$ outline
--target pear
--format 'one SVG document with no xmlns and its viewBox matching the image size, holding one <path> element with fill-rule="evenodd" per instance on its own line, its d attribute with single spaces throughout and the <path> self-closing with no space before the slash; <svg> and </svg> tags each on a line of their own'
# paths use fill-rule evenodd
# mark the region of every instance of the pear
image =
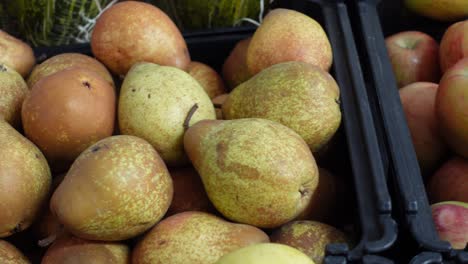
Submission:
<svg viewBox="0 0 468 264">
<path fill-rule="evenodd" d="M 105 66 L 97 60 L 89 56 L 83 54 L 77 53 L 63 53 L 52 57 L 46 60 L 40 64 L 35 66 L 32 71 L 27 81 L 28 86 L 31 88 L 41 79 L 62 70 L 75 66 L 80 66 L 88 69 L 94 72 L 100 76 L 112 86 L 114 87 L 114 82 L 112 76 Z"/>
<path fill-rule="evenodd" d="M 10 35 L 4 31 L 0 30 L 0 64 L 4 64 L 15 70 L 17 72 L 24 78 L 28 76 L 36 62 L 33 50 L 29 45 L 22 41 Z"/>
<path fill-rule="evenodd" d="M 292 129 L 303 137 L 313 152 L 319 151 L 333 136 L 341 123 L 341 114 L 339 104 L 339 88 L 331 75 L 317 67 L 303 62 L 286 62 L 269 67 L 234 89 L 222 106 L 224 119 L 253 118 L 263 118 L 278 122 Z"/>
<path fill-rule="evenodd" d="M 171 202 L 173 193 L 172 181 L 165 165 L 157 153 L 148 142 L 133 136 L 121 135 L 106 138 L 96 143 L 84 151 L 74 162 L 63 180 L 53 194 L 50 203 L 50 207 L 52 212 L 64 226 L 66 230 L 81 238 L 92 240 L 115 241 L 128 239 L 138 235 L 149 229 L 164 216 Z"/>
<path fill-rule="evenodd" d="M 329 70 L 332 63 L 332 52 L 331 45 L 325 32 L 320 24 L 310 17 L 297 11 L 279 8 L 271 11 L 265 17 L 261 25 L 256 30 L 248 47 L 246 61 L 248 69 L 251 74 L 256 74 L 266 68 L 279 63 L 289 61 L 301 61 L 315 65 L 325 71 Z"/>
<path fill-rule="evenodd" d="M 225 90 L 224 83 L 221 77 L 214 69 L 209 66 L 205 64 L 200 62 L 193 61 L 189 63 L 187 71 L 192 77 L 196 79 L 203 88 L 210 98 L 212 99 L 226 92 Z"/>
<path fill-rule="evenodd" d="M 41 264 L 87 263 L 92 264 L 130 264 L 130 251 L 127 245 L 122 243 L 90 241 L 71 236 L 62 237 L 51 245 L 43 257 Z"/>
<path fill-rule="evenodd" d="M 44 156 L 37 147 L 8 124 L 4 121 L 0 119 L 0 216 L 0 237 L 6 237 L 23 230 L 29 227 L 38 214 L 42 204 L 46 201 L 51 184 L 51 174 L 46 160 Z"/>
<path fill-rule="evenodd" d="M 248 225 L 231 223 L 215 216 L 201 212 L 191 211 L 174 215 L 165 219 L 159 223 L 152 229 L 145 236 L 136 246 L 133 252 L 132 261 L 133 264 L 161 263 L 182 264 L 213 264 L 222 256 L 237 249 L 253 244 L 265 242 L 269 242 L 269 238 L 262 230 Z"/>
<path fill-rule="evenodd" d="M 187 130 L 184 139 L 184 144 L 189 157 L 201 177 L 208 196 L 218 211 L 231 220 L 264 228 L 271 228 L 279 226 L 295 218 L 307 207 L 318 184 L 318 169 L 314 158 L 309 148 L 302 138 L 292 130 L 278 123 L 263 119 L 241 119 L 237 120 L 206 120 L 198 122 Z"/>
<path fill-rule="evenodd" d="M 344 233 L 332 226 L 318 222 L 312 221 L 294 221 L 283 226 L 274 232 L 270 237 L 272 242 L 284 244 L 295 248 L 308 255 L 316 264 L 322 264 L 324 260 L 326 246 L 331 243 L 346 243 L 347 239 Z"/>
<path fill-rule="evenodd" d="M 460 20 L 468 16 L 468 5 L 466 0 L 452 0 L 448 1 L 444 0 L 405 0 L 404 2 L 406 7 L 410 10 L 414 12 L 419 15 L 427 17 L 435 20 L 448 22 L 449 21 L 455 21 Z"/>
<path fill-rule="evenodd" d="M 239 41 L 235 46 L 228 57 L 225 61 L 222 68 L 222 75 L 230 91 L 240 84 L 246 81 L 253 76 L 249 73 L 246 62 L 247 50 L 252 37 Z"/>
<path fill-rule="evenodd" d="M 221 120 L 223 120 L 224 119 L 222 113 L 222 106 L 226 100 L 228 98 L 229 94 L 222 94 L 212 99 L 212 102 L 215 107 L 216 115 L 216 119 Z"/>
<path fill-rule="evenodd" d="M 162 66 L 150 63 L 140 63 L 133 66 L 124 80 L 121 89 L 118 112 L 120 130 L 122 134 L 134 135 L 149 141 L 169 166 L 188 164 L 188 160 L 184 152 L 183 143 L 184 125 L 188 115 L 192 112 L 189 125 L 205 119 L 216 119 L 215 112 L 212 102 L 200 84 L 187 73 L 174 67 Z M 194 114 L 191 110 L 196 110 Z"/>
<path fill-rule="evenodd" d="M 280 244 L 272 243 L 260 243 L 239 249 L 224 256 L 214 264 L 286 264 L 314 264 L 314 262 L 306 255 L 300 251 L 292 247 Z"/>
<path fill-rule="evenodd" d="M 2 118 L 13 126 L 18 127 L 21 123 L 21 109 L 23 101 L 29 91 L 27 86 L 24 80 L 21 75 L 11 68 L 5 65 L 0 65 L 0 119 Z"/>
<path fill-rule="evenodd" d="M 30 262 L 15 246 L 3 240 L 0 240 L 0 263 L 5 264 L 29 264 Z"/>
</svg>

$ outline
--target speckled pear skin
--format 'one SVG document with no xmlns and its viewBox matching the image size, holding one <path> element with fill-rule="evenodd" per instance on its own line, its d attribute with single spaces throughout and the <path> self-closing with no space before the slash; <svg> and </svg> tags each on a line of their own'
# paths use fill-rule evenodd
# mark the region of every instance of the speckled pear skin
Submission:
<svg viewBox="0 0 468 264">
<path fill-rule="evenodd" d="M 274 243 L 260 243 L 245 247 L 225 255 L 218 261 L 214 264 L 285 264 L 316 264 L 309 257 L 300 251 L 292 247 L 285 245 Z"/>
<path fill-rule="evenodd" d="M 252 226 L 232 223 L 210 214 L 201 212 L 190 211 L 174 215 L 165 219 L 159 223 L 138 243 L 133 252 L 132 261 L 133 264 L 148 264 L 159 263 L 182 264 L 213 264 L 222 256 L 232 251 L 252 244 L 269 242 L 268 236 L 261 230 Z"/>
<path fill-rule="evenodd" d="M 87 263 L 98 264 L 130 264 L 130 250 L 128 246 L 122 243 L 108 242 L 102 242 L 85 240 L 72 236 L 62 236 L 49 247 L 42 260 L 41 264 Z"/>
<path fill-rule="evenodd" d="M 5 264 L 30 264 L 30 261 L 13 245 L 4 240 L 0 240 L 0 263 Z"/>
<path fill-rule="evenodd" d="M 23 101 L 29 91 L 28 87 L 26 83 L 20 74 L 11 68 L 5 65 L 0 64 L 0 119 L 4 119 L 14 127 L 18 127 L 21 122 L 21 109 Z"/>
<path fill-rule="evenodd" d="M 202 121 L 189 128 L 185 134 L 184 143 L 188 156 L 201 177 L 208 196 L 218 211 L 231 220 L 264 228 L 272 228 L 277 227 L 295 218 L 306 208 L 318 184 L 318 169 L 312 153 L 302 138 L 292 130 L 278 123 L 263 119 L 239 119 L 226 121 L 220 120 L 213 121 L 209 120 Z"/>
<path fill-rule="evenodd" d="M 177 68 L 149 63 L 140 63 L 133 66 L 126 76 L 121 89 L 118 113 L 121 133 L 138 136 L 150 142 L 161 156 L 168 166 L 189 164 L 183 146 L 184 122 L 190 109 L 197 103 L 198 108 L 190 120 L 190 125 L 205 119 L 216 119 L 214 107 L 209 97 L 199 83 L 187 73 Z"/>
<path fill-rule="evenodd" d="M 64 226 L 66 230 L 83 239 L 109 241 L 125 240 L 141 234 L 150 228 L 164 216 L 171 202 L 173 194 L 172 180 L 164 163 L 157 153 L 148 142 L 133 136 L 121 135 L 106 138 L 98 142 L 87 149 L 76 159 L 62 182 L 51 197 L 50 208 L 52 212 Z"/>
<path fill-rule="evenodd" d="M 44 202 L 46 202 L 52 181 L 50 169 L 44 156 L 36 146 L 10 126 L 7 122 L 0 120 L 0 226 L 0 237 L 7 237 L 15 233 L 23 230 L 30 226 L 37 216 Z"/>
<path fill-rule="evenodd" d="M 251 74 L 256 74 L 266 68 L 279 63 L 289 61 L 301 61 L 316 65 L 327 72 L 331 66 L 333 57 L 332 52 L 331 45 L 325 32 L 320 24 L 313 19 L 297 11 L 279 8 L 270 11 L 254 34 L 248 47 L 246 60 L 248 69 Z"/>
<path fill-rule="evenodd" d="M 317 67 L 303 62 L 286 62 L 269 67 L 234 89 L 222 106 L 224 119 L 255 118 L 263 118 L 278 122 L 292 129 L 303 137 L 313 152 L 316 152 L 330 140 L 339 127 L 341 120 L 341 114 L 339 104 L 339 88 L 331 75 Z"/>
<path fill-rule="evenodd" d="M 325 249 L 327 244 L 334 243 L 347 243 L 348 241 L 344 233 L 332 226 L 318 222 L 312 221 L 294 221 L 283 226 L 274 232 L 270 237 L 272 242 L 284 244 L 295 248 L 308 255 L 316 264 L 322 264 L 325 256 Z"/>
</svg>

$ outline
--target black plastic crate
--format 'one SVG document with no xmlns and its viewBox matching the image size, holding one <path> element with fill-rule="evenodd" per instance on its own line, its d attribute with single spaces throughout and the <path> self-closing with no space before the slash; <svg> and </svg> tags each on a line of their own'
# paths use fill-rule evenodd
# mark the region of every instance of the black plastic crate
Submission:
<svg viewBox="0 0 468 264">
<path fill-rule="evenodd" d="M 353 26 L 357 39 L 363 70 L 366 77 L 367 88 L 374 113 L 377 129 L 385 133 L 384 144 L 389 156 L 391 176 L 389 180 L 394 188 L 394 203 L 398 205 L 397 216 L 401 222 L 400 236 L 393 254 L 398 263 L 468 263 L 468 252 L 452 249 L 449 243 L 440 239 L 435 228 L 423 180 L 400 99 L 399 92 L 386 49 L 385 37 L 402 31 L 413 30 L 425 32 L 439 41 L 445 31 L 451 23 L 445 23 L 439 22 L 415 15 L 404 9 L 403 0 L 355 0 L 348 3 L 356 17 Z"/>
<path fill-rule="evenodd" d="M 344 208 L 341 219 L 336 219 L 336 226 L 345 230 L 349 225 L 356 233 L 356 243 L 351 249 L 342 244 L 332 244 L 327 246 L 325 263 L 334 263 L 338 264 L 358 262 L 372 264 L 394 263 L 388 259 L 377 255 L 391 247 L 397 238 L 397 226 L 392 217 L 392 205 L 386 179 L 388 164 L 385 151 L 382 149 L 380 139 L 382 135 L 376 129 L 357 52 L 346 5 L 343 0 L 332 1 L 328 0 L 296 0 L 292 1 L 284 0 L 274 1 L 276 7 L 282 7 L 296 10 L 306 14 L 317 20 L 325 28 L 333 49 L 333 63 L 331 71 L 341 90 L 341 98 L 342 124 L 337 134 L 336 140 L 339 150 L 332 151 L 333 155 L 331 159 L 323 162 L 329 165 L 324 167 L 341 176 L 349 176 L 343 178 L 352 198 Z M 253 34 L 255 27 L 247 27 L 217 29 L 209 31 L 187 32 L 183 34 L 188 46 L 192 60 L 203 62 L 211 66 L 219 72 L 223 63 L 236 43 L 241 40 Z M 76 52 L 92 55 L 89 44 L 78 44 L 69 46 L 36 48 L 35 52 L 38 60 L 42 61 L 52 56 L 66 52 Z"/>
</svg>

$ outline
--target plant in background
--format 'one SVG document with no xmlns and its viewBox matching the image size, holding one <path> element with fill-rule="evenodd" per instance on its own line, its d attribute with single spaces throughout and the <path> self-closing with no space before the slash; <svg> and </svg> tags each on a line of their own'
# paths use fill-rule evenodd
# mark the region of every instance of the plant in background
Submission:
<svg viewBox="0 0 468 264">
<path fill-rule="evenodd" d="M 35 46 L 46 46 L 63 45 L 75 43 L 82 43 L 89 42 L 90 34 L 97 18 L 105 9 L 118 1 L 116 0 L 20 0 L 16 0 L 8 2 L 7 9 L 8 15 L 16 19 L 18 23 L 19 32 L 23 38 Z"/>
</svg>

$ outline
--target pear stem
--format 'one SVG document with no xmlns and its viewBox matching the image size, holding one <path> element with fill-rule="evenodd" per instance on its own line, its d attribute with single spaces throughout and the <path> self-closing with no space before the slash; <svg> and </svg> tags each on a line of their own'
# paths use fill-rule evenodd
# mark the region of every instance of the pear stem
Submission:
<svg viewBox="0 0 468 264">
<path fill-rule="evenodd" d="M 64 228 L 63 225 L 61 225 L 59 230 L 56 232 L 52 234 L 51 234 L 47 237 L 38 241 L 38 246 L 44 248 L 44 247 L 48 247 L 51 244 L 64 232 Z"/>
<path fill-rule="evenodd" d="M 188 131 L 190 121 L 193 115 L 198 108 L 198 104 L 196 102 L 191 108 L 188 113 L 186 118 L 183 124 L 183 126 L 186 132 L 187 129 Z"/>
</svg>

